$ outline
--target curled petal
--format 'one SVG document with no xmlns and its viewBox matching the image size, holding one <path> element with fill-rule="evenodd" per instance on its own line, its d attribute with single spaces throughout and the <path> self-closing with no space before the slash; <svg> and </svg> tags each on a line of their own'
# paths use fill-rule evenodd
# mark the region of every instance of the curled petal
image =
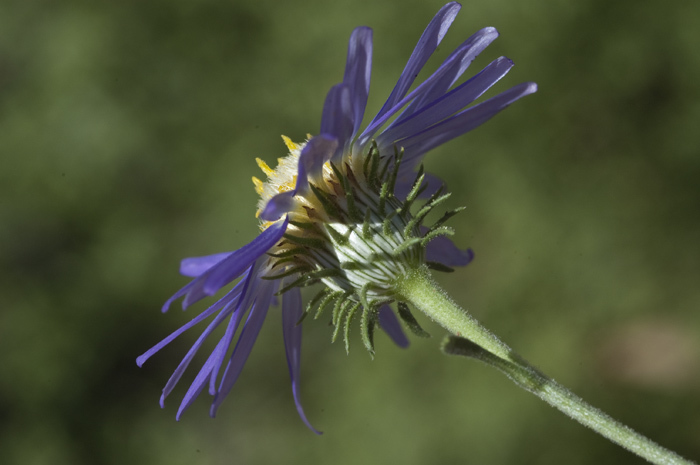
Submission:
<svg viewBox="0 0 700 465">
<path fill-rule="evenodd" d="M 322 134 L 309 140 L 300 154 L 299 158 L 297 180 L 294 193 L 303 193 L 307 191 L 309 184 L 309 180 L 314 181 L 318 179 L 322 176 L 323 168 L 324 164 L 331 159 L 339 144 L 336 138 L 327 134 Z"/>
<path fill-rule="evenodd" d="M 288 191 L 276 195 L 270 199 L 258 217 L 265 221 L 277 221 L 285 214 L 294 208 L 294 199 L 295 191 Z"/>
<path fill-rule="evenodd" d="M 302 150 L 299 156 L 296 185 L 293 190 L 280 193 L 271 198 L 267 203 L 259 216 L 265 221 L 276 221 L 285 214 L 294 209 L 295 205 L 294 196 L 300 193 L 304 193 L 308 188 L 310 179 L 312 181 L 318 178 L 322 175 L 323 165 L 333 156 L 338 146 L 338 140 L 333 136 L 326 134 L 322 134 L 309 140 Z"/>
</svg>

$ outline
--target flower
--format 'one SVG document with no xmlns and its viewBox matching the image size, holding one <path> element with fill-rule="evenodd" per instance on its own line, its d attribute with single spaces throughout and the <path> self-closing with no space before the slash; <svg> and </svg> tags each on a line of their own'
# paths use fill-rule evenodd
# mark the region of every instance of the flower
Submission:
<svg viewBox="0 0 700 465">
<path fill-rule="evenodd" d="M 534 83 L 523 83 L 478 104 L 471 104 L 507 73 L 514 63 L 502 56 L 465 82 L 454 86 L 476 56 L 499 35 L 494 28 L 483 28 L 456 48 L 432 75 L 409 92 L 416 76 L 442 40 L 461 6 L 453 1 L 442 8 L 425 29 L 387 101 L 364 130 L 359 132 L 368 97 L 372 56 L 372 29 L 359 26 L 351 34 L 343 81 L 330 89 L 324 104 L 319 134 L 298 145 L 284 136 L 289 153 L 274 170 L 257 160 L 268 180 L 252 179 L 261 198 L 258 213 L 262 231 L 253 241 L 236 251 L 182 260 L 180 273 L 194 279 L 171 297 L 163 306 L 164 313 L 176 299 L 183 298 L 183 309 L 239 280 L 223 297 L 137 359 L 139 366 L 179 335 L 209 317 L 215 316 L 194 344 L 163 388 L 161 406 L 211 332 L 227 320 L 225 332 L 192 382 L 177 411 L 178 420 L 206 386 L 214 399 L 209 413 L 213 416 L 236 382 L 276 295 L 281 295 L 284 342 L 295 404 L 303 421 L 316 433 L 304 414 L 299 395 L 301 320 L 316 307 L 316 317 L 331 306 L 335 341 L 342 327 L 347 348 L 350 323 L 359 315 L 364 345 L 373 353 L 373 331 L 377 322 L 401 347 L 409 344 L 389 304 L 397 300 L 396 282 L 409 271 L 425 264 L 443 270 L 468 264 L 473 256 L 471 250 L 460 251 L 447 236 L 453 232 L 441 224 L 459 210 L 447 212 L 432 228 L 421 225 L 426 215 L 446 198 L 441 181 L 417 168 L 428 151 L 479 126 L 514 101 L 537 90 Z M 326 286 L 303 308 L 299 287 L 321 282 Z M 417 334 L 423 335 L 405 303 L 398 302 L 399 317 Z M 410 211 L 417 198 L 429 198 L 415 214 Z M 229 349 L 240 326 L 240 334 L 230 355 Z"/>
</svg>

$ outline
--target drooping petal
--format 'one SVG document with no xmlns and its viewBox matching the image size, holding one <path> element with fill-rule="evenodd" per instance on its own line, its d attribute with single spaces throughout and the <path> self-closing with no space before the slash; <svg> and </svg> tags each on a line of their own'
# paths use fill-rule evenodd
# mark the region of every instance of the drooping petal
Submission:
<svg viewBox="0 0 700 465">
<path fill-rule="evenodd" d="M 192 277 L 197 277 L 199 276 L 208 270 L 213 266 L 219 263 L 226 258 L 233 252 L 226 252 L 206 256 L 185 258 L 181 262 L 180 269 L 180 273 L 185 276 Z"/>
<path fill-rule="evenodd" d="M 243 288 L 235 310 L 224 335 L 215 349 L 212 353 L 214 364 L 211 373 L 209 391 L 210 395 L 215 395 L 217 377 L 226 354 L 236 331 L 243 316 L 257 296 L 257 291 L 262 279 L 259 275 L 260 267 L 266 259 L 260 258 L 252 265 L 244 282 Z"/>
<path fill-rule="evenodd" d="M 462 6 L 456 2 L 450 2 L 441 8 L 425 29 L 411 55 L 393 90 L 385 103 L 363 134 L 367 134 L 378 120 L 382 118 L 386 113 L 397 105 L 404 97 L 422 68 L 433 53 L 443 38 Z"/>
<path fill-rule="evenodd" d="M 352 32 L 349 44 L 345 72 L 343 81 L 350 90 L 351 100 L 351 105 L 353 109 L 353 115 L 354 123 L 351 138 L 356 135 L 361 125 L 367 102 L 370 85 L 372 58 L 372 29 L 367 27 L 358 27 Z"/>
<path fill-rule="evenodd" d="M 209 378 L 209 394 L 216 395 L 216 388 L 217 376 L 220 370 L 228 350 L 233 340 L 234 336 L 245 313 L 246 307 L 240 304 L 230 318 L 229 323 L 223 336 L 219 341 L 210 356 L 211 362 L 208 373 L 201 381 L 206 383 L 206 378 Z"/>
<path fill-rule="evenodd" d="M 410 343 L 402 328 L 400 323 L 394 312 L 389 305 L 385 304 L 380 307 L 378 318 L 380 326 L 394 342 L 397 345 L 402 348 L 407 348 L 410 344 Z"/>
<path fill-rule="evenodd" d="M 451 239 L 445 236 L 438 236 L 429 242 L 426 247 L 426 260 L 440 263 L 449 267 L 462 266 L 468 265 L 474 259 L 474 253 L 472 249 L 461 250 L 453 243 Z"/>
<path fill-rule="evenodd" d="M 247 320 L 228 363 L 210 410 L 210 415 L 215 417 L 216 411 L 232 388 L 241 372 L 246 362 L 261 328 L 265 318 L 273 296 L 273 283 L 266 281 L 260 285 L 258 296 L 251 309 Z"/>
<path fill-rule="evenodd" d="M 538 87 L 533 83 L 522 83 L 488 100 L 467 109 L 417 134 L 396 143 L 405 149 L 404 160 L 409 161 L 415 157 L 419 157 L 434 148 L 479 126 L 515 101 L 536 91 Z"/>
<path fill-rule="evenodd" d="M 223 337 L 218 343 L 200 370 L 184 396 L 178 409 L 175 420 L 179 421 L 185 410 L 194 402 L 201 392 L 208 379 L 215 379 L 221 365 L 222 360 L 226 353 L 231 343 L 236 330 L 241 320 L 246 308 L 238 303 L 232 314 Z M 210 394 L 215 395 L 215 389 L 211 389 L 211 381 L 210 383 Z"/>
<path fill-rule="evenodd" d="M 178 330 L 138 359 L 137 363 L 142 364 L 147 358 L 194 324 L 220 308 L 220 312 L 200 336 L 190 349 L 176 369 L 164 388 L 161 398 L 161 406 L 163 406 L 165 399 L 174 388 L 206 339 L 227 317 L 231 317 L 223 337 L 218 343 L 200 370 L 184 397 L 179 408 L 175 419 L 179 420 L 183 412 L 191 405 L 201 392 L 207 379 L 215 379 L 220 369 L 222 360 L 230 345 L 239 323 L 254 299 L 258 298 L 257 289 L 261 281 L 258 273 L 261 265 L 265 259 L 258 259 L 247 272 L 245 279 L 240 282 L 223 298 L 192 321 Z M 275 284 L 264 283 L 268 287 Z M 269 301 L 269 296 L 264 296 Z"/>
<path fill-rule="evenodd" d="M 221 288 L 235 279 L 258 258 L 267 252 L 285 233 L 288 223 L 288 217 L 284 220 L 272 225 L 264 231 L 248 244 L 230 254 L 180 290 L 167 301 L 164 310 L 176 299 L 184 295 L 183 310 L 202 299 L 214 294 Z"/>
<path fill-rule="evenodd" d="M 394 124 L 380 135 L 377 139 L 380 151 L 394 145 L 397 140 L 403 139 L 424 130 L 461 110 L 470 104 L 484 93 L 507 73 L 513 65 L 512 61 L 502 56 L 493 62 L 483 70 L 472 78 L 453 90 L 419 109 L 408 117 L 403 117 L 399 124 Z"/>
<path fill-rule="evenodd" d="M 174 332 L 137 358 L 137 365 L 140 367 L 153 355 L 167 345 L 184 332 L 213 314 L 217 310 L 227 305 L 239 296 L 244 286 L 243 281 L 241 281 L 230 291 L 222 298 Z"/>
<path fill-rule="evenodd" d="M 322 434 L 312 426 L 305 415 L 300 399 L 300 390 L 299 386 L 302 330 L 302 325 L 298 323 L 303 313 L 300 289 L 294 288 L 284 294 L 282 300 L 282 324 L 285 349 L 288 367 L 291 380 L 293 395 L 297 410 L 299 415 L 308 428 L 317 434 Z"/>
<path fill-rule="evenodd" d="M 242 272 L 263 255 L 281 239 L 287 228 L 289 219 L 287 216 L 284 221 L 280 221 L 270 226 L 258 235 L 255 239 L 245 246 L 237 250 L 224 260 L 220 262 L 212 268 L 201 277 L 205 279 L 203 290 L 206 295 L 212 295 L 224 286 L 239 276 Z"/>
<path fill-rule="evenodd" d="M 161 398 L 161 407 L 163 407 L 165 398 L 169 395 L 181 378 L 183 374 L 204 342 L 213 331 L 237 308 L 236 301 L 234 300 L 225 305 L 194 343 L 183 359 L 170 377 L 163 390 Z"/>
</svg>

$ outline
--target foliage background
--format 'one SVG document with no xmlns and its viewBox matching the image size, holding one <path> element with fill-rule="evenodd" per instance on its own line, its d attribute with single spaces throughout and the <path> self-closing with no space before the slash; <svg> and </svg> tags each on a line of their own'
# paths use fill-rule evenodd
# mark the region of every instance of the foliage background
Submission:
<svg viewBox="0 0 700 465">
<path fill-rule="evenodd" d="M 375 28 L 375 59 L 369 114 L 382 106 L 423 28 L 442 3 L 434 0 L 242 1 L 122 0 L 118 2 L 11 0 L 0 2 L 0 460 L 1 464 L 102 464 L 435 463 L 542 464 L 643 463 L 573 422 L 483 365 L 442 356 L 437 349 L 443 331 L 425 322 L 434 337 L 401 350 L 379 336 L 377 358 L 371 362 L 358 340 L 348 357 L 321 320 L 305 325 L 302 394 L 309 417 L 326 434 L 316 438 L 298 420 L 291 397 L 277 313 L 272 311 L 242 377 L 216 419 L 207 418 L 207 399 L 200 399 L 179 423 L 173 420 L 183 384 L 161 410 L 157 403 L 162 386 L 197 334 L 194 330 L 138 370 L 133 359 L 191 317 L 178 311 L 160 315 L 161 302 L 187 281 L 176 274 L 179 258 L 236 249 L 256 235 L 255 198 L 250 177 L 257 174 L 255 155 L 271 163 L 285 152 L 279 134 L 298 140 L 317 130 L 325 91 L 342 77 L 347 39 L 354 26 L 365 24 Z M 433 70 L 451 49 L 482 26 L 496 26 L 503 35 L 473 65 L 476 70 L 503 53 L 518 64 L 497 90 L 527 80 L 539 82 L 540 92 L 516 104 L 482 128 L 435 151 L 427 160 L 427 168 L 445 179 L 454 193 L 450 206 L 468 206 L 455 220 L 458 244 L 475 248 L 477 259 L 467 269 L 439 277 L 448 292 L 526 358 L 594 404 L 686 457 L 700 459 L 700 215 L 700 103 L 699 2 L 530 0 L 492 0 L 468 2 L 429 66 Z"/>
</svg>

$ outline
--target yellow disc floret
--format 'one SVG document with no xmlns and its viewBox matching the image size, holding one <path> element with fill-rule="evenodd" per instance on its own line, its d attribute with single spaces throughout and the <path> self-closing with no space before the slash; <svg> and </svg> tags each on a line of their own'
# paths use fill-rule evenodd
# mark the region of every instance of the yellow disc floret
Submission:
<svg viewBox="0 0 700 465">
<path fill-rule="evenodd" d="M 284 135 L 281 136 L 285 144 L 291 153 L 291 151 L 294 151 L 299 150 L 299 145 L 295 143 L 288 137 Z M 308 139 L 312 138 L 309 134 Z"/>
<path fill-rule="evenodd" d="M 286 157 L 278 158 L 278 166 L 274 169 L 270 168 L 262 159 L 256 157 L 256 162 L 268 179 L 264 182 L 256 177 L 252 177 L 256 192 L 260 197 L 256 217 L 258 217 L 267 204 L 275 195 L 292 190 L 296 187 L 297 179 L 298 162 L 301 151 L 306 143 L 294 143 L 288 136 L 282 136 L 284 142 L 289 150 L 289 154 Z M 275 222 L 265 222 L 260 225 L 263 230 Z"/>
<path fill-rule="evenodd" d="M 288 155 L 278 159 L 278 166 L 274 169 L 270 168 L 263 160 L 256 158 L 256 162 L 267 178 L 265 182 L 253 176 L 253 181 L 256 191 L 260 197 L 256 217 L 260 216 L 270 200 L 278 194 L 294 190 L 297 186 L 299 157 L 302 151 L 312 136 L 309 135 L 307 141 L 300 143 L 296 143 L 286 136 L 281 136 L 289 151 Z M 316 196 L 310 193 L 307 188 L 295 196 L 293 207 L 287 212 L 291 220 L 298 222 L 311 222 L 322 221 L 326 219 L 322 206 Z M 338 181 L 328 161 L 323 168 L 321 177 L 313 181 L 317 188 L 334 196 L 338 185 Z M 261 230 L 265 229 L 276 222 L 261 222 Z"/>
</svg>

